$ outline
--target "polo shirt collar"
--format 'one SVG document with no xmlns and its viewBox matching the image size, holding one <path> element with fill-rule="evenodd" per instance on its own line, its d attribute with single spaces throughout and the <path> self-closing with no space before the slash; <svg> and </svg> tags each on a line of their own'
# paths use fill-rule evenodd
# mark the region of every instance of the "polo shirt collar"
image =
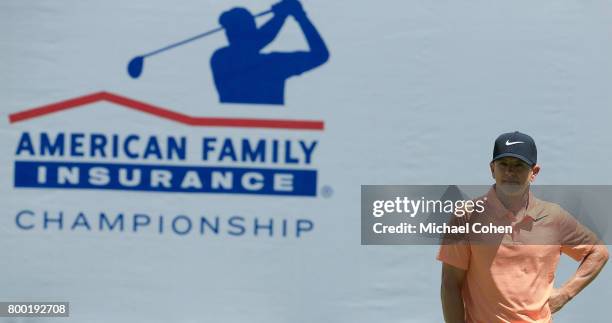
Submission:
<svg viewBox="0 0 612 323">
<path fill-rule="evenodd" d="M 487 199 L 486 205 L 487 213 L 496 217 L 501 217 L 505 216 L 512 220 L 521 220 L 529 218 L 529 219 L 534 220 L 536 219 L 538 212 L 538 206 L 539 204 L 537 198 L 534 197 L 533 193 L 529 190 L 528 197 L 527 206 L 519 211 L 516 215 L 505 207 L 498 197 L 497 198 L 495 183 L 490 189 L 486 195 Z"/>
</svg>

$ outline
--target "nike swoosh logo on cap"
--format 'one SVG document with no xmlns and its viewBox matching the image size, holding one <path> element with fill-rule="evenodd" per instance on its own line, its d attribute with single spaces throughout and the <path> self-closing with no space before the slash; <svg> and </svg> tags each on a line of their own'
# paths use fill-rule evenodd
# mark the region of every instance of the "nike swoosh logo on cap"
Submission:
<svg viewBox="0 0 612 323">
<path fill-rule="evenodd" d="M 507 145 L 505 146 L 510 146 L 516 144 L 525 143 L 521 141 L 512 142 L 511 143 L 508 139 L 505 144 Z"/>
</svg>

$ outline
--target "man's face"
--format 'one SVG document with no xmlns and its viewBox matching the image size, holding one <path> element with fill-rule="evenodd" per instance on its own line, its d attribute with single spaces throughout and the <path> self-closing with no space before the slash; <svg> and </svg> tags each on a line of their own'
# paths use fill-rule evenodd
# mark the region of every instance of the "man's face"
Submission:
<svg viewBox="0 0 612 323">
<path fill-rule="evenodd" d="M 513 157 L 505 157 L 494 161 L 490 165 L 492 175 L 496 183 L 496 188 L 506 195 L 513 196 L 524 194 L 527 190 L 530 183 L 534 181 L 540 169 L 540 165 L 535 165 L 531 167 L 520 159 Z"/>
</svg>

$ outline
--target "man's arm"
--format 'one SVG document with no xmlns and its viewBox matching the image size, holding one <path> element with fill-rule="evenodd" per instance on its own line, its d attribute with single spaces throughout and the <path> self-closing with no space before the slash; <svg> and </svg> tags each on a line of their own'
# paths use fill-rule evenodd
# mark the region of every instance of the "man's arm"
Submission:
<svg viewBox="0 0 612 323">
<path fill-rule="evenodd" d="M 296 0 L 283 0 L 279 5 L 282 9 L 287 11 L 297 22 L 303 33 L 310 51 L 302 51 L 287 53 L 273 53 L 274 57 L 274 62 L 279 66 L 278 70 L 281 71 L 284 76 L 288 77 L 301 74 L 317 67 L 323 64 L 328 60 L 330 55 L 326 45 L 321 36 L 306 14 L 300 2 Z"/>
<path fill-rule="evenodd" d="M 590 252 L 585 256 L 574 275 L 560 288 L 553 291 L 549 301 L 549 307 L 552 313 L 559 311 L 567 302 L 573 298 L 592 281 L 593 281 L 602 269 L 609 258 L 609 254 L 605 245 L 594 245 Z"/>
<path fill-rule="evenodd" d="M 329 52 L 324 41 L 319 33 L 307 16 L 300 3 L 296 0 L 295 0 L 294 5 L 293 17 L 295 18 L 303 32 L 310 50 L 310 54 L 315 58 L 316 56 L 318 65 L 322 64 L 328 60 L 329 56 Z"/>
<path fill-rule="evenodd" d="M 465 321 L 464 305 L 461 293 L 461 290 L 465 279 L 466 271 L 448 264 L 444 263 L 442 269 L 441 298 L 445 323 L 464 323 Z"/>
<path fill-rule="evenodd" d="M 258 49 L 262 49 L 274 40 L 280 31 L 289 13 L 285 10 L 285 6 L 283 2 L 281 2 L 271 7 L 274 13 L 273 17 L 258 29 Z"/>
</svg>

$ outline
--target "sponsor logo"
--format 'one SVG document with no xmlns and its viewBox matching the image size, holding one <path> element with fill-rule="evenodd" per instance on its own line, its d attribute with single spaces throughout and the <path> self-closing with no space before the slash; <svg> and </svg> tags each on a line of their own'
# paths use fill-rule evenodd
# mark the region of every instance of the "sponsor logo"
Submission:
<svg viewBox="0 0 612 323">
<path fill-rule="evenodd" d="M 508 139 L 505 144 L 507 145 L 505 146 L 510 146 L 512 145 L 524 143 L 525 142 L 520 141 L 512 142 L 511 143 Z"/>
<path fill-rule="evenodd" d="M 235 7 L 220 14 L 219 21 L 221 26 L 186 39 L 135 57 L 128 63 L 127 72 L 134 79 L 139 78 L 143 72 L 144 60 L 164 52 L 224 30 L 227 40 L 227 45 L 217 49 L 210 58 L 210 64 L 215 86 L 221 103 L 256 104 L 281 105 L 285 103 L 284 93 L 286 80 L 314 69 L 328 61 L 330 54 L 321 35 L 306 13 L 300 2 L 293 0 L 282 0 L 269 10 L 253 15 L 247 8 Z M 308 45 L 308 50 L 303 51 L 262 53 L 263 49 L 274 41 L 289 16 L 296 21 Z M 273 16 L 258 27 L 255 20 L 259 17 L 266 17 Z"/>
<path fill-rule="evenodd" d="M 69 132 L 25 131 L 20 134 L 15 150 L 14 187 L 118 190 L 168 192 L 317 196 L 317 170 L 312 167 L 319 143 L 318 139 L 295 138 L 295 130 L 323 132 L 324 125 L 323 121 L 193 117 L 107 92 L 101 92 L 12 114 L 9 119 L 12 124 L 101 101 L 105 101 L 191 126 L 213 127 L 287 129 L 292 130 L 292 138 L 274 137 L 261 138 L 227 135 L 223 136 L 147 135 L 136 133 Z"/>
<path fill-rule="evenodd" d="M 13 185 L 16 189 L 43 190 L 51 189 L 144 192 L 158 194 L 195 194 L 256 195 L 270 197 L 316 198 L 318 194 L 318 150 L 325 123 L 320 120 L 306 120 L 242 117 L 213 117 L 193 116 L 118 94 L 102 91 L 9 114 L 9 123 L 20 129 L 14 147 Z M 133 58 L 127 66 L 128 75 L 136 80 L 142 74 L 145 60 L 161 53 L 220 31 L 225 31 L 229 45 L 217 49 L 210 57 L 211 75 L 221 103 L 285 105 L 285 83 L 289 78 L 312 70 L 324 64 L 329 59 L 329 52 L 321 36 L 298 1 L 283 0 L 267 11 L 254 15 L 244 8 L 233 8 L 219 15 L 220 27 Z M 15 226 L 22 230 L 42 229 L 135 232 L 154 230 L 159 233 L 241 236 L 247 235 L 260 236 L 299 237 L 315 228 L 313 220 L 296 215 L 244 215 L 233 213 L 216 215 L 202 214 L 188 207 L 162 214 L 152 210 L 134 211 L 130 206 L 122 210 L 91 210 L 101 203 L 91 201 L 87 211 L 75 210 L 70 202 L 60 210 L 39 205 L 16 211 Z M 296 21 L 308 45 L 308 50 L 285 53 L 260 51 L 274 40 L 289 16 Z M 138 127 L 121 117 L 102 122 L 96 119 L 105 112 L 100 105 L 110 105 L 141 113 L 171 124 L 157 128 Z M 96 109 L 86 109 L 88 116 L 43 129 L 29 126 L 20 127 L 21 123 L 93 105 Z M 255 18 L 271 15 L 269 20 L 256 27 Z M 332 187 L 321 187 L 322 196 L 332 195 Z M 113 199 L 115 209 L 129 205 Z"/>
</svg>

